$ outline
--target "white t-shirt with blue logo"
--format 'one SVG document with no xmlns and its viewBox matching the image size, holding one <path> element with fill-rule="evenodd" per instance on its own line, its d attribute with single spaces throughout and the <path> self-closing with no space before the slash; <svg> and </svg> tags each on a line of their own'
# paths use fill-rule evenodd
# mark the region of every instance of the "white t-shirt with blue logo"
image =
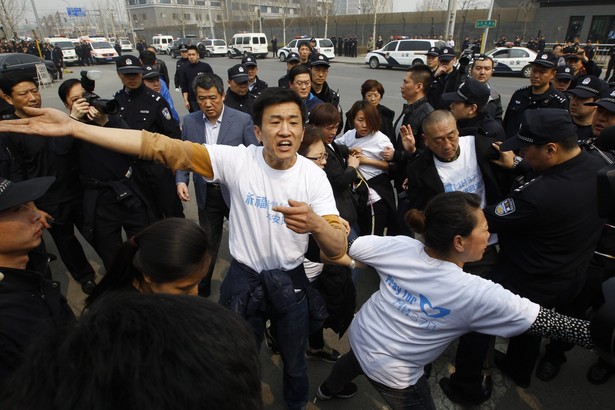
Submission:
<svg viewBox="0 0 615 410">
<path fill-rule="evenodd" d="M 527 330 L 535 320 L 539 311 L 539 305 L 517 295 L 492 282 L 464 272 L 453 263 L 431 258 L 425 253 L 423 244 L 416 240 L 403 236 L 388 237 L 362 236 L 354 241 L 349 253 L 351 257 L 373 267 L 380 276 L 380 288 L 362 307 L 355 317 L 350 328 L 350 344 L 363 370 L 368 377 L 391 388 L 402 389 L 415 384 L 422 375 L 424 366 L 433 361 L 457 338 L 470 331 L 508 337 L 520 334 Z"/>
<path fill-rule="evenodd" d="M 308 203 L 317 215 L 338 215 L 332 189 L 324 171 L 303 156 L 297 155 L 297 160 L 291 168 L 284 170 L 273 169 L 264 160 L 262 146 L 245 146 L 207 145 L 215 179 L 228 187 L 231 201 L 229 220 L 229 249 L 232 256 L 237 260 L 258 272 L 274 269 L 290 270 L 302 263 L 308 244 L 309 234 L 298 234 L 288 228 L 281 213 L 273 211 L 274 206 L 288 206 L 288 199 Z"/>
</svg>

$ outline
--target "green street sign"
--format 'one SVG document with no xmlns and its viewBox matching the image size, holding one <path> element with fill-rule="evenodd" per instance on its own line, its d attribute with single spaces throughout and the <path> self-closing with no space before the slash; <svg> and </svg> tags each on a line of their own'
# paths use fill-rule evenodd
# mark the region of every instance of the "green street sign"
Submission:
<svg viewBox="0 0 615 410">
<path fill-rule="evenodd" d="M 475 28 L 491 28 L 496 27 L 497 20 L 476 20 L 475 23 Z"/>
</svg>

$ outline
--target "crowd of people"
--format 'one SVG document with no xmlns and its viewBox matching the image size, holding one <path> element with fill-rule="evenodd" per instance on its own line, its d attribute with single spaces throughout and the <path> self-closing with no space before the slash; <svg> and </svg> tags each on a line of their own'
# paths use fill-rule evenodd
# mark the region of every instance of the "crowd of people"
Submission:
<svg viewBox="0 0 615 410">
<path fill-rule="evenodd" d="M 0 80 L 7 106 L 0 122 L 0 294 L 0 388 L 5 387 L 4 403 L 12 408 L 94 402 L 111 389 L 133 408 L 148 408 L 160 389 L 176 389 L 160 395 L 165 404 L 181 397 L 183 408 L 197 408 L 205 399 L 221 409 L 261 408 L 257 354 L 263 342 L 283 360 L 283 397 L 289 409 L 305 409 L 310 396 L 306 358 L 335 363 L 328 378 L 314 390 L 320 400 L 353 398 L 358 388 L 351 380 L 364 374 L 390 408 L 436 408 L 426 381 L 428 367 L 452 341 L 459 340 L 454 373 L 438 381 L 445 395 L 455 403 L 478 406 L 491 398 L 490 360 L 494 335 L 511 338 L 507 352 L 495 352 L 494 364 L 518 386 L 528 388 L 534 375 L 544 381 L 555 379 L 573 344 L 593 348 L 585 311 L 600 306 L 600 283 L 615 275 L 609 256 L 615 253 L 613 222 L 598 214 L 595 178 L 600 169 L 611 163 L 615 128 L 615 89 L 605 82 L 588 52 L 559 45 L 534 59 L 528 86 L 516 90 L 506 108 L 491 81 L 494 63 L 488 55 L 476 55 L 469 65 L 458 65 L 453 43 L 427 50 L 426 63 L 409 67 L 399 89 L 405 103 L 399 112 L 381 104 L 385 87 L 373 78 L 360 83 L 361 97 L 345 113 L 328 79 L 331 63 L 306 40 L 286 58 L 287 73 L 275 88 L 258 78 L 258 62 L 250 55 L 228 69 L 225 79 L 199 58 L 197 46 L 183 46 L 172 81 L 184 100 L 183 119 L 172 104 L 169 71 L 153 49 L 144 45 L 139 56 L 124 54 L 115 61 L 119 82 L 112 107 L 96 105 L 83 94 L 94 89 L 86 78 L 65 80 L 57 90 L 67 113 L 45 108 L 35 81 L 14 75 Z M 88 297 L 82 317 L 76 320 L 51 273 L 41 231 L 48 228 L 63 263 Z M 199 299 L 209 297 L 225 219 L 231 262 L 220 288 L 220 307 Z M 367 266 L 379 274 L 380 288 L 363 306 L 356 306 L 356 285 Z M 103 279 L 96 283 L 95 272 L 74 232 L 78 229 L 104 262 Z M 351 350 L 344 356 L 324 342 L 323 328 L 350 335 Z M 588 369 L 589 382 L 605 384 L 615 371 L 612 364 L 601 358 Z M 184 219 L 183 206 L 196 200 L 198 223 Z M 540 358 L 540 345 L 543 336 L 553 338 Z M 169 385 L 164 379 L 182 374 Z M 189 189 L 191 172 L 195 199 Z"/>
</svg>

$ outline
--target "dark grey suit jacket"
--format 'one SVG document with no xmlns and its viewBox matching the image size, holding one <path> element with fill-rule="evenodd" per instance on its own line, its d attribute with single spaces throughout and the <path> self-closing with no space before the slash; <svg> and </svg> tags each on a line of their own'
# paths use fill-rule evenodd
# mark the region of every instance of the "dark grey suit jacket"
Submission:
<svg viewBox="0 0 615 410">
<path fill-rule="evenodd" d="M 243 145 L 247 146 L 252 144 L 259 145 L 254 133 L 252 118 L 249 115 L 237 110 L 224 106 L 217 142 L 218 145 L 225 145 L 234 146 Z M 205 124 L 203 116 L 203 112 L 200 110 L 189 114 L 184 117 L 181 139 L 203 144 L 205 143 Z M 206 201 L 206 182 L 201 175 L 194 173 L 193 178 L 195 189 L 197 204 L 200 209 L 204 209 Z M 184 183 L 189 184 L 189 171 L 176 171 L 176 183 Z M 223 188 L 223 193 L 228 205 L 228 192 Z"/>
</svg>

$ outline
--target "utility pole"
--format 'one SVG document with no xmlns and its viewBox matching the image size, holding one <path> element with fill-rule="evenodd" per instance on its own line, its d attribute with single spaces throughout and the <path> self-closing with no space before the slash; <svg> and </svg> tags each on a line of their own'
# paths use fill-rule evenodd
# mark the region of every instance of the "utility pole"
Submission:
<svg viewBox="0 0 615 410">
<path fill-rule="evenodd" d="M 490 28 L 486 27 L 483 36 L 481 43 L 481 47 L 480 52 L 481 54 L 484 53 L 489 29 Z M 494 0 L 491 0 L 489 9 L 488 11 L 487 20 L 491 20 L 494 3 Z M 499 21 L 497 24 L 499 25 Z"/>
<path fill-rule="evenodd" d="M 40 21 L 34 0 L 31 0 L 31 2 L 33 13 L 35 17 L 35 20 L 38 32 L 40 38 L 48 37 L 46 32 L 44 33 L 41 27 Z"/>
</svg>

